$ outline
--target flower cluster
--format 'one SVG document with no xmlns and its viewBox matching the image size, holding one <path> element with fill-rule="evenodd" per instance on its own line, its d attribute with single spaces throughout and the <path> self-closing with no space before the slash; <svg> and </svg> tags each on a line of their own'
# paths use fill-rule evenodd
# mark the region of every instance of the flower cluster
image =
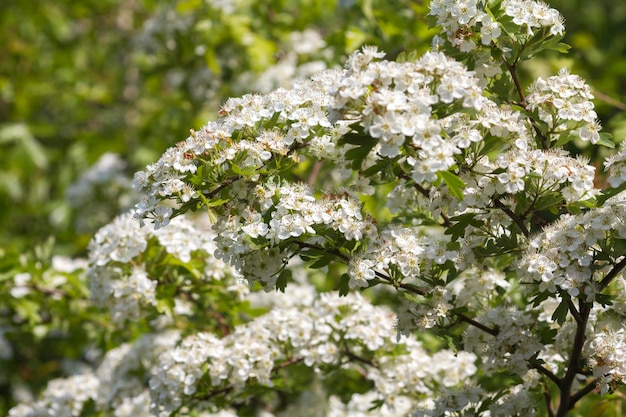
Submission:
<svg viewBox="0 0 626 417">
<path fill-rule="evenodd" d="M 490 1 L 480 2 L 476 0 L 432 0 L 430 4 L 430 14 L 437 17 L 437 25 L 442 27 L 442 31 L 451 45 L 466 53 L 478 48 L 478 43 L 487 46 L 499 39 L 503 34 L 502 24 L 498 21 L 511 20 L 518 31 L 530 36 L 541 30 L 546 30 L 551 35 L 561 35 L 564 31 L 563 18 L 558 11 L 541 2 L 529 0 L 506 0 L 499 6 L 488 9 Z"/>
<path fill-rule="evenodd" d="M 177 331 L 168 330 L 157 334 L 146 334 L 134 342 L 121 345 L 107 352 L 101 363 L 94 372 L 99 382 L 99 388 L 95 399 L 99 408 L 103 410 L 116 410 L 117 415 L 131 416 L 136 415 L 129 412 L 133 409 L 141 410 L 141 414 L 146 415 L 149 402 L 146 396 L 146 377 L 145 373 L 149 376 L 155 372 L 159 356 L 164 353 L 174 348 L 180 337 Z M 123 412 L 126 407 L 129 411 Z"/>
<path fill-rule="evenodd" d="M 626 336 L 623 326 L 617 330 L 608 330 L 596 333 L 590 342 L 588 347 L 590 358 L 590 365 L 593 370 L 593 375 L 598 378 L 598 385 L 602 393 L 610 392 L 614 392 L 619 384 L 623 384 L 626 373 Z"/>
<path fill-rule="evenodd" d="M 274 158 L 289 157 L 299 160 L 295 151 L 308 139 L 321 145 L 311 147 L 323 153 L 329 146 L 324 144 L 333 133 L 334 129 L 328 119 L 326 107 L 330 104 L 330 97 L 324 93 L 324 86 L 333 83 L 336 76 L 335 72 L 329 71 L 315 80 L 299 83 L 291 90 L 280 89 L 266 95 L 248 95 L 238 99 L 229 99 L 223 106 L 221 112 L 223 117 L 217 122 L 211 122 L 182 142 L 166 151 L 157 163 L 148 166 L 145 171 L 135 174 L 134 186 L 149 194 L 136 208 L 136 218 L 152 217 L 156 228 L 167 225 L 172 212 L 170 207 L 158 204 L 161 199 L 176 199 L 182 204 L 201 197 L 191 184 L 184 181 L 201 166 L 206 170 L 205 174 L 215 186 L 217 192 L 220 183 L 231 183 L 240 178 L 241 167 L 246 166 L 245 172 L 254 175 Z"/>
<path fill-rule="evenodd" d="M 63 417 L 71 417 L 80 415 L 86 402 L 91 399 L 96 399 L 99 385 L 98 379 L 92 374 L 80 374 L 64 379 L 58 379 L 50 381 L 38 400 L 32 404 L 21 404 L 13 408 L 9 412 L 9 417 L 36 417 L 44 415 L 51 415 Z"/>
<path fill-rule="evenodd" d="M 336 90 L 333 107 L 359 124 L 370 137 L 378 141 L 374 149 L 379 159 L 396 157 L 405 154 L 405 162 L 412 167 L 412 176 L 418 184 L 424 181 L 435 182 L 437 172 L 447 170 L 456 163 L 455 157 L 472 144 L 483 140 L 482 134 L 474 128 L 478 123 L 472 119 L 469 111 L 462 116 L 434 117 L 435 109 L 439 107 L 458 106 L 462 109 L 482 110 L 489 102 L 482 94 L 477 78 L 460 63 L 447 57 L 442 53 L 428 53 L 416 61 L 401 63 L 389 61 L 372 61 L 383 56 L 373 49 L 364 49 L 362 53 L 354 54 L 346 65 L 347 72 Z"/>
<path fill-rule="evenodd" d="M 153 374 L 159 355 L 173 348 L 180 337 L 177 332 L 168 331 L 160 334 L 147 334 L 132 343 L 124 344 L 107 352 L 100 365 L 92 372 L 86 372 L 66 378 L 57 379 L 49 382 L 47 387 L 37 400 L 29 404 L 20 404 L 9 411 L 9 416 L 14 417 L 61 416 L 71 417 L 80 415 L 88 400 L 93 400 L 97 409 L 115 417 L 149 417 L 149 399 L 146 387 L 146 375 Z"/>
<path fill-rule="evenodd" d="M 489 195 L 496 195 L 515 194 L 521 191 L 533 192 L 539 195 L 547 192 L 558 191 L 565 202 L 570 203 L 589 199 L 595 196 L 598 191 L 594 186 L 595 168 L 589 165 L 587 160 L 583 158 L 573 158 L 564 151 L 560 149 L 545 151 L 538 149 L 530 149 L 524 145 L 499 156 L 494 165 L 484 161 L 484 167 L 490 166 L 495 172 L 498 168 L 505 171 L 495 175 L 487 175 L 473 179 L 480 185 L 475 190 L 485 192 Z"/>
<path fill-rule="evenodd" d="M 399 334 L 406 335 L 417 329 L 421 331 L 425 331 L 439 325 L 450 325 L 454 319 L 453 311 L 460 309 L 469 309 L 473 311 L 478 311 L 487 308 L 497 302 L 511 300 L 508 291 L 512 286 L 502 273 L 494 270 L 480 270 L 471 268 L 462 272 L 459 277 L 446 283 L 440 279 L 437 285 L 425 286 L 425 282 L 418 286 L 409 281 L 414 285 L 413 289 L 419 289 L 420 294 L 415 294 L 403 302 L 397 310 L 397 320 L 396 325 Z M 425 274 L 425 276 L 430 276 L 435 281 L 433 275 Z"/>
<path fill-rule="evenodd" d="M 599 132 L 601 128 L 594 110 L 594 104 L 590 101 L 594 98 L 589 87 L 581 77 L 570 73 L 566 68 L 562 68 L 557 76 L 551 76 L 545 80 L 540 77 L 529 87 L 530 93 L 526 98 L 529 110 L 537 110 L 539 119 L 546 123 L 551 132 L 557 135 L 565 131 L 575 129 L 580 139 L 596 144 L 600 139 Z"/>
<path fill-rule="evenodd" d="M 611 187 L 617 188 L 623 184 L 626 180 L 626 146 L 622 145 L 619 151 L 609 156 L 604 163 L 604 166 L 607 171 L 608 176 L 607 180 Z"/>
<path fill-rule="evenodd" d="M 459 252 L 448 247 L 449 237 L 444 235 L 420 236 L 420 230 L 415 228 L 391 228 L 382 230 L 378 239 L 369 246 L 367 250 L 352 258 L 349 265 L 350 287 L 368 287 L 368 281 L 376 278 L 375 270 L 387 272 L 396 271 L 401 274 L 401 281 L 410 283 L 424 288 L 425 282 L 418 281 L 421 277 L 431 276 L 433 266 L 441 265 L 448 261 L 456 261 Z"/>
<path fill-rule="evenodd" d="M 525 384 L 511 387 L 501 397 L 493 398 L 486 397 L 479 387 L 464 387 L 460 389 L 447 389 L 443 391 L 441 396 L 433 400 L 424 401 L 411 416 L 416 417 L 435 417 L 451 415 L 470 415 L 496 417 L 525 416 L 532 417 L 537 416 L 537 408 L 529 391 L 529 386 Z"/>
<path fill-rule="evenodd" d="M 333 232 L 339 233 L 345 241 L 372 240 L 376 237 L 376 230 L 370 219 L 364 217 L 361 211 L 361 203 L 347 192 L 340 195 L 334 195 L 318 200 L 314 197 L 312 189 L 305 185 L 288 183 L 276 184 L 269 182 L 246 191 L 241 189 L 240 195 L 247 195 L 248 204 L 230 207 L 230 215 L 213 226 L 216 237 L 217 250 L 214 255 L 234 266 L 251 284 L 255 281 L 261 282 L 266 289 L 274 288 L 277 276 L 290 256 L 288 249 L 280 248 L 283 242 L 292 242 L 301 247 L 323 243 L 323 236 Z"/>
<path fill-rule="evenodd" d="M 152 411 L 163 415 L 204 398 L 235 398 L 251 386 L 263 391 L 291 364 L 302 363 L 307 372 L 354 368 L 374 386 L 368 397 L 387 407 L 409 403 L 419 407 L 415 415 L 441 415 L 454 412 L 532 415 L 529 398 L 536 393 L 539 379 L 546 379 L 563 400 L 560 410 L 569 410 L 586 391 L 575 393 L 576 370 L 566 357 L 581 354 L 594 370 L 596 382 L 610 390 L 623 382 L 620 372 L 611 373 L 603 366 L 616 360 L 604 345 L 620 343 L 605 335 L 585 344 L 585 330 L 603 319 L 608 301 L 626 263 L 620 247 L 626 237 L 624 193 L 596 188 L 595 168 L 584 157 L 573 158 L 561 145 L 578 138 L 577 144 L 608 144 L 600 132 L 589 86 L 579 77 L 562 70 L 555 76 L 536 80 L 525 95 L 516 70 L 518 63 L 547 47 L 557 48 L 563 32 L 561 15 L 544 4 L 528 0 L 485 1 L 443 0 L 431 2 L 431 11 L 454 47 L 462 51 L 460 62 L 436 51 L 390 62 L 375 47 L 366 47 L 350 56 L 343 71 L 325 71 L 291 89 L 227 100 L 219 117 L 164 154 L 159 161 L 135 175 L 134 184 L 147 195 L 134 212 L 137 219 L 154 219 L 156 232 L 141 231 L 147 236 L 163 236 L 178 227 L 174 217 L 206 207 L 212 220 L 213 253 L 254 288 L 288 290 L 302 263 L 321 272 L 303 274 L 345 292 L 383 284 L 404 294 L 402 300 L 395 300 L 396 318 L 351 294 L 341 300 L 328 295 L 275 306 L 266 314 L 219 336 L 209 332 L 192 334 L 162 359 L 150 383 Z M 154 303 L 149 270 L 127 270 L 115 288 L 104 291 L 109 299 L 127 298 L 127 287 L 144 288 L 144 303 Z M 140 236 L 131 251 L 110 237 L 95 239 L 113 255 L 93 255 L 95 264 L 108 268 L 111 259 L 133 259 L 146 251 Z M 446 350 L 428 355 L 411 334 L 412 330 L 445 332 L 450 344 L 461 350 L 453 361 Z M 495 392 L 473 385 L 462 387 L 476 372 L 475 360 L 487 374 L 505 372 L 512 381 Z M 193 230 L 186 237 L 162 237 L 168 252 L 186 263 L 194 257 L 185 248 L 193 247 Z M 623 151 L 606 162 L 611 186 L 620 186 L 626 177 Z M 443 394 L 435 401 L 416 402 L 435 391 Z M 392 321 L 399 338 L 392 344 Z M 491 80 L 497 69 L 507 73 Z M 389 293 L 374 293 L 386 301 Z"/>
<path fill-rule="evenodd" d="M 529 360 L 537 355 L 543 347 L 538 335 L 533 332 L 533 324 L 535 320 L 533 315 L 503 307 L 499 307 L 487 311 L 476 318 L 481 324 L 497 330 L 495 335 L 489 334 L 482 330 L 475 327 L 469 327 L 466 333 L 464 341 L 466 350 L 473 352 L 481 359 L 481 369 L 490 371 L 505 368 L 512 372 L 522 376 L 530 369 Z"/>
<path fill-rule="evenodd" d="M 564 19 L 557 10 L 549 7 L 546 3 L 529 0 L 504 0 L 503 5 L 506 15 L 512 17 L 515 24 L 527 30 L 530 35 L 535 29 L 546 28 L 551 35 L 563 34 L 564 30 Z"/>
<path fill-rule="evenodd" d="M 591 302 L 600 288 L 595 280 L 605 274 L 600 273 L 607 263 L 617 261 L 622 254 L 604 253 L 603 242 L 616 238 L 623 240 L 626 236 L 626 207 L 622 195 L 608 201 L 605 206 L 579 215 L 564 215 L 555 223 L 546 228 L 532 239 L 526 254 L 520 265 L 521 276 L 528 282 L 535 282 L 539 284 L 538 290 L 553 293 L 564 291 L 572 297 L 580 296 Z"/>
<path fill-rule="evenodd" d="M 234 332 L 221 339 L 211 334 L 204 333 L 188 336 L 177 348 L 161 356 L 159 368 L 149 383 L 153 412 L 164 416 L 192 399 L 200 381 L 209 382 L 215 393 L 234 391 L 235 395 L 253 383 L 272 387 L 275 369 L 301 362 L 316 369 L 338 364 L 344 356 L 353 362 L 353 366 L 346 363 L 341 367 L 370 365 L 361 371 L 375 384 L 377 394 L 374 399 L 392 405 L 399 396 L 414 400 L 421 394 L 430 393 L 433 383 L 449 387 L 460 385 L 476 372 L 475 355 L 468 353 L 455 354 L 444 349 L 431 358 L 415 338 L 408 338 L 398 344 L 392 342 L 393 329 L 390 311 L 374 306 L 358 295 L 340 298 L 335 295 L 323 294 L 310 305 L 303 303 L 296 307 L 277 308 L 247 324 L 236 328 Z M 400 348 L 405 354 L 392 354 Z"/>
<path fill-rule="evenodd" d="M 204 230 L 198 225 L 182 218 L 175 219 L 168 228 L 153 230 L 141 228 L 130 212 L 118 217 L 110 224 L 99 230 L 90 244 L 90 267 L 88 273 L 93 300 L 97 305 L 108 307 L 114 322 L 120 323 L 140 317 L 145 311 L 145 307 L 157 305 L 156 293 L 159 280 L 145 268 L 151 263 L 154 253 L 149 250 L 150 243 L 153 239 L 165 252 L 182 263 L 188 263 L 194 258 L 205 264 L 204 270 L 188 273 L 189 277 L 202 276 L 208 280 L 221 279 L 227 270 L 225 264 L 214 257 L 215 247 L 210 229 Z M 179 283 L 181 286 L 186 278 L 184 274 Z"/>
</svg>

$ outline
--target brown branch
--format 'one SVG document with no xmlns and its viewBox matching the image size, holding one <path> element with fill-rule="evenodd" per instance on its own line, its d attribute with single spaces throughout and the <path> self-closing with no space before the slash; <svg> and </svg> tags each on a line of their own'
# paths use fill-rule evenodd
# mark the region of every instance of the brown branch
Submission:
<svg viewBox="0 0 626 417">
<path fill-rule="evenodd" d="M 349 263 L 350 259 L 348 256 L 335 249 L 329 249 L 317 244 L 312 244 L 296 240 L 292 241 L 302 248 L 306 248 L 324 251 L 333 255 L 340 259 L 346 263 Z"/>
<path fill-rule="evenodd" d="M 357 362 L 360 362 L 377 369 L 380 368 L 378 364 L 371 360 L 366 359 L 353 353 L 353 352 L 346 348 L 343 353 L 349 358 Z"/>
<path fill-rule="evenodd" d="M 273 368 L 272 372 L 276 372 L 277 370 L 285 368 L 289 366 L 303 361 L 305 359 L 301 358 L 292 358 L 278 365 Z"/>
<path fill-rule="evenodd" d="M 218 389 L 210 391 L 205 394 L 192 396 L 192 399 L 196 400 L 207 401 L 219 395 L 227 394 L 235 388 L 231 385 Z M 292 358 L 276 366 L 272 369 L 272 373 L 275 373 L 279 370 L 289 366 L 303 361 L 303 358 Z"/>
<path fill-rule="evenodd" d="M 536 370 L 540 373 L 545 376 L 553 382 L 558 386 L 561 384 L 561 380 L 553 373 L 548 369 L 537 363 L 531 363 L 531 368 Z"/>
<path fill-rule="evenodd" d="M 237 175 L 227 179 L 222 183 L 218 187 L 211 191 L 204 191 L 202 194 L 207 198 L 211 198 L 217 194 L 225 188 L 232 184 L 238 180 L 244 177 L 240 175 Z M 289 152 L 293 152 L 306 146 L 306 143 L 297 143 L 289 148 Z M 272 153 L 272 157 L 268 160 L 267 160 L 263 166 L 256 168 L 259 170 L 264 167 L 268 166 L 269 162 L 273 161 L 276 157 L 276 155 Z"/>
<path fill-rule="evenodd" d="M 572 301 L 568 296 L 567 301 L 570 312 L 574 318 L 576 322 L 580 324 L 582 322 L 582 318 Z"/>
<path fill-rule="evenodd" d="M 428 190 L 423 187 L 419 184 L 414 182 L 413 185 L 419 192 L 427 198 L 430 198 L 430 194 Z M 446 227 L 451 227 L 452 225 L 448 217 L 445 213 L 441 212 L 440 215 L 442 218 L 444 223 L 442 224 Z"/>
<path fill-rule="evenodd" d="M 225 188 L 232 184 L 236 181 L 242 178 L 241 176 L 237 175 L 226 180 L 216 188 L 210 192 L 206 192 L 206 191 L 202 193 L 205 197 L 209 199 L 213 197 Z"/>
<path fill-rule="evenodd" d="M 527 102 L 520 82 L 516 72 L 516 64 L 510 64 L 503 56 L 502 60 L 507 69 L 511 75 L 512 78 L 519 96 L 520 96 L 520 102 L 518 103 L 522 108 L 526 110 L 527 106 Z M 535 120 L 531 119 L 534 131 L 540 139 L 542 148 L 544 150 L 548 149 L 548 145 L 547 138 L 542 134 L 540 130 L 536 124 Z"/>
<path fill-rule="evenodd" d="M 469 324 L 495 337 L 499 334 L 499 330 L 496 328 L 491 328 L 463 314 L 459 314 L 457 315 L 459 319 L 459 320 Z"/>
<path fill-rule="evenodd" d="M 514 213 L 511 209 L 506 206 L 497 198 L 494 201 L 494 205 L 501 210 L 516 223 L 521 230 L 525 237 L 528 238 L 530 234 L 529 230 L 527 228 L 524 224 L 522 219 Z"/>
<path fill-rule="evenodd" d="M 401 288 L 411 293 L 422 296 L 426 295 L 424 291 L 411 284 L 395 282 L 392 278 L 381 272 L 375 271 L 376 277 L 397 288 Z M 478 328 L 493 336 L 497 336 L 499 332 L 498 329 L 491 328 L 463 314 L 458 314 L 459 320 Z M 347 263 L 351 260 L 348 256 L 344 255 L 337 251 L 324 248 L 320 246 L 299 241 L 293 241 L 300 247 L 326 251 L 336 256 Z"/>
<path fill-rule="evenodd" d="M 592 303 L 584 303 L 580 300 L 580 309 L 579 307 L 581 321 L 577 323 L 577 327 L 566 373 L 559 385 L 560 395 L 559 406 L 555 417 L 566 417 L 575 404 L 574 398 L 576 401 L 580 398 L 572 396 L 571 389 L 577 375 L 580 371 L 580 363 L 585 339 L 585 335 L 587 324 L 592 308 Z"/>
<path fill-rule="evenodd" d="M 593 379 L 592 381 L 587 384 L 587 385 L 571 396 L 571 405 L 573 406 L 582 398 L 595 390 L 597 386 L 597 379 Z"/>
<path fill-rule="evenodd" d="M 323 165 L 323 162 L 318 160 L 319 161 L 316 161 L 314 165 L 311 173 L 308 180 L 308 184 L 311 188 L 313 186 L 316 180 Z"/>
<path fill-rule="evenodd" d="M 608 287 L 608 286 L 616 277 L 626 266 L 626 255 L 620 262 L 616 264 L 613 268 L 602 280 L 599 285 L 599 292 L 601 292 Z"/>
<path fill-rule="evenodd" d="M 548 413 L 548 417 L 555 417 L 555 413 L 552 404 L 552 400 L 551 395 L 549 391 L 545 390 L 543 393 L 546 404 L 547 411 Z"/>
<path fill-rule="evenodd" d="M 520 105 L 525 109 L 527 105 L 526 99 L 518 77 L 516 72 L 516 68 L 515 64 L 511 64 L 505 59 L 507 58 L 502 57 L 502 61 L 511 75 L 517 91 L 520 97 Z"/>
<path fill-rule="evenodd" d="M 593 95 L 598 99 L 604 102 L 621 110 L 626 111 L 626 104 L 606 94 L 596 90 L 593 90 Z"/>
<path fill-rule="evenodd" d="M 196 395 L 192 396 L 192 399 L 197 400 L 207 401 L 214 397 L 222 394 L 226 394 L 233 390 L 234 386 L 227 386 L 225 387 L 220 389 L 214 390 L 202 395 Z"/>
</svg>

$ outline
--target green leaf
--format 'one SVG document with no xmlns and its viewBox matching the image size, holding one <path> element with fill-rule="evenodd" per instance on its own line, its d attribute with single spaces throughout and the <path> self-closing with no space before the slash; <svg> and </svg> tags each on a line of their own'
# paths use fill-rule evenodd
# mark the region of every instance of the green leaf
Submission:
<svg viewBox="0 0 626 417">
<path fill-rule="evenodd" d="M 607 294 L 598 293 L 595 298 L 596 302 L 597 302 L 604 307 L 609 306 L 613 304 L 612 297 L 611 295 Z"/>
<path fill-rule="evenodd" d="M 613 140 L 613 135 L 610 135 L 612 134 L 605 132 L 603 132 L 599 134 L 600 136 L 600 140 L 599 138 L 598 144 L 612 149 L 615 148 L 616 144 Z"/>
<path fill-rule="evenodd" d="M 598 206 L 603 206 L 606 201 L 612 197 L 626 190 L 626 182 L 615 188 L 610 188 L 603 190 L 597 198 Z"/>
<path fill-rule="evenodd" d="M 569 131 L 559 135 L 559 136 L 555 143 L 551 145 L 551 146 L 555 148 L 557 147 L 561 147 L 566 144 L 578 137 Z"/>
<path fill-rule="evenodd" d="M 33 135 L 27 125 L 22 123 L 3 125 L 0 129 L 0 143 L 7 143 L 14 142 L 20 144 L 37 168 L 43 169 L 47 167 L 49 163 L 44 147 L 41 145 Z"/>
<path fill-rule="evenodd" d="M 361 146 L 362 145 L 371 143 L 372 148 L 378 140 L 362 133 L 357 132 L 353 132 L 345 135 L 339 139 L 339 144 L 342 145 L 349 144 Z"/>
<path fill-rule="evenodd" d="M 600 417 L 607 416 L 607 412 L 611 411 L 612 406 L 611 402 L 605 401 L 604 401 L 597 404 L 595 404 L 593 408 L 589 417 Z"/>
<path fill-rule="evenodd" d="M 231 170 L 236 174 L 241 176 L 248 177 L 255 174 L 258 168 L 254 166 L 250 166 L 243 168 L 236 164 L 231 165 Z"/>
<path fill-rule="evenodd" d="M 561 325 L 564 323 L 567 317 L 569 310 L 568 304 L 566 300 L 563 300 L 559 305 L 554 312 L 552 316 L 552 319 Z"/>
<path fill-rule="evenodd" d="M 334 259 L 335 261 L 335 256 L 330 254 L 325 254 L 325 255 L 318 259 L 309 266 L 310 268 L 314 269 L 318 269 L 326 266 L 332 262 Z"/>
<path fill-rule="evenodd" d="M 41 317 L 39 311 L 40 306 L 38 302 L 24 298 L 22 298 L 16 302 L 15 307 L 18 316 L 22 318 L 27 319 L 30 324 L 33 325 L 41 322 Z"/>
<path fill-rule="evenodd" d="M 204 204 L 208 207 L 218 207 L 223 205 L 230 201 L 230 199 L 224 199 L 216 198 L 218 199 L 206 200 L 208 201 Z"/>
<path fill-rule="evenodd" d="M 544 194 L 538 198 L 533 208 L 534 211 L 539 211 L 547 209 L 549 210 L 558 209 L 558 207 L 563 201 L 563 197 L 558 193 L 554 192 L 550 192 Z"/>
<path fill-rule="evenodd" d="M 467 213 L 451 218 L 450 221 L 455 223 L 452 226 L 446 229 L 445 234 L 452 236 L 452 240 L 454 241 L 465 235 L 465 230 L 467 226 L 471 225 L 475 227 L 480 227 L 483 223 L 480 221 L 475 219 L 477 215 L 474 213 Z"/>
<path fill-rule="evenodd" d="M 461 200 L 463 199 L 463 190 L 466 185 L 457 175 L 448 171 L 437 171 L 437 177 L 445 182 L 451 194 L 458 199 Z"/>
<path fill-rule="evenodd" d="M 345 273 L 340 276 L 339 281 L 339 295 L 342 296 L 346 296 L 350 293 L 349 282 L 350 278 L 348 274 L 346 273 Z"/>
<path fill-rule="evenodd" d="M 453 338 L 451 336 L 447 335 L 445 337 L 448 348 L 456 355 L 458 354 L 459 350 L 455 343 Z"/>
<path fill-rule="evenodd" d="M 559 42 L 557 43 L 548 47 L 544 49 L 549 50 L 553 50 L 562 53 L 566 53 L 571 49 L 570 45 L 563 42 Z"/>
<path fill-rule="evenodd" d="M 290 269 L 284 268 L 280 273 L 276 281 L 276 287 L 277 291 L 284 293 L 288 282 L 292 277 L 292 273 Z"/>
<path fill-rule="evenodd" d="M 375 142 L 371 143 L 371 144 L 367 142 L 359 146 L 348 150 L 345 155 L 346 159 L 353 161 L 352 165 L 352 169 L 356 170 L 360 170 L 361 166 L 363 162 L 367 157 L 374 146 Z"/>
</svg>

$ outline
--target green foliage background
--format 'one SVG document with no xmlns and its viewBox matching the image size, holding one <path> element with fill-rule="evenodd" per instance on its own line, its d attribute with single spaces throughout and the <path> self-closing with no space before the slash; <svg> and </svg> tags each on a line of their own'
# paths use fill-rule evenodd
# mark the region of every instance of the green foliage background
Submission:
<svg viewBox="0 0 626 417">
<path fill-rule="evenodd" d="M 89 342 L 103 348 L 113 340 L 92 340 L 92 329 L 106 325 L 106 317 L 90 307 L 85 282 L 69 282 L 61 299 L 47 299 L 45 293 L 31 300 L 16 301 L 5 291 L 16 272 L 29 272 L 38 280 L 54 255 L 83 256 L 92 234 L 122 210 L 122 204 L 105 197 L 82 207 L 71 207 L 67 197 L 68 187 L 105 152 L 118 152 L 125 160 L 127 177 L 156 159 L 168 147 L 185 138 L 190 128 L 197 128 L 216 115 L 220 105 L 227 97 L 248 92 L 249 86 L 238 83 L 242 73 L 260 73 L 275 64 L 286 53 L 290 32 L 313 28 L 322 34 L 328 47 L 321 56 L 299 56 L 300 62 L 323 59 L 329 67 L 337 66 L 353 50 L 365 44 L 376 44 L 392 58 L 401 51 L 428 50 L 433 33 L 426 24 L 426 0 L 302 0 L 241 0 L 233 13 L 226 13 L 202 0 L 124 0 L 44 1 L 5 1 L 0 10 L 0 327 L 18 326 L 12 340 L 19 352 L 11 363 L 0 363 L 0 416 L 11 406 L 13 391 L 18 381 L 39 389 L 45 381 L 60 374 L 60 359 L 80 357 Z M 553 74 L 563 65 L 586 78 L 595 91 L 601 121 L 620 140 L 626 133 L 626 3 L 609 0 L 553 0 L 548 2 L 566 17 L 566 42 L 574 47 L 569 55 L 535 61 L 526 70 L 528 84 L 532 76 Z M 82 228 L 76 225 L 85 218 Z"/>
</svg>

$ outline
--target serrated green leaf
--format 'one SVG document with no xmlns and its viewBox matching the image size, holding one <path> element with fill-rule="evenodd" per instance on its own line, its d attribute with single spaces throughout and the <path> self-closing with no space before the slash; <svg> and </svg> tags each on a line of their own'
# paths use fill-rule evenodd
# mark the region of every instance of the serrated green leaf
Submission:
<svg viewBox="0 0 626 417">
<path fill-rule="evenodd" d="M 231 165 L 231 169 L 234 173 L 238 175 L 247 177 L 255 174 L 258 168 L 254 166 L 250 166 L 243 168 L 236 164 Z"/>
<path fill-rule="evenodd" d="M 352 169 L 356 170 L 360 169 L 363 162 L 366 158 L 375 144 L 373 142 L 370 147 L 370 143 L 367 143 L 351 149 L 347 151 L 345 155 L 346 159 L 352 161 Z"/>
<path fill-rule="evenodd" d="M 459 216 L 454 217 L 449 220 L 454 223 L 454 224 L 446 229 L 445 234 L 448 235 L 452 235 L 452 240 L 456 240 L 461 237 L 465 236 L 465 229 L 470 225 L 477 227 L 482 226 L 482 222 L 476 219 L 476 213 L 466 213 Z"/>
<path fill-rule="evenodd" d="M 559 136 L 555 143 L 550 146 L 555 147 L 561 147 L 566 144 L 578 137 L 569 132 L 565 132 Z"/>
<path fill-rule="evenodd" d="M 216 199 L 208 200 L 205 202 L 205 206 L 208 207 L 218 207 L 223 205 L 230 201 L 230 199 L 222 199 L 218 198 Z"/>
<path fill-rule="evenodd" d="M 561 42 L 559 42 L 554 45 L 552 45 L 547 48 L 544 49 L 548 50 L 552 50 L 557 51 L 561 53 L 566 53 L 571 49 L 571 45 Z"/>
<path fill-rule="evenodd" d="M 606 132 L 603 132 L 599 134 L 600 138 L 597 144 L 613 149 L 616 145 L 611 134 Z"/>
<path fill-rule="evenodd" d="M 552 320 L 556 321 L 558 324 L 562 325 L 565 321 L 567 317 L 569 310 L 568 304 L 566 300 L 563 300 L 559 305 L 554 312 L 552 316 Z"/>
<path fill-rule="evenodd" d="M 292 277 L 292 273 L 290 269 L 289 269 L 284 268 L 280 273 L 276 281 L 276 290 L 281 292 L 284 293 L 288 282 L 291 278 Z"/>
<path fill-rule="evenodd" d="M 458 199 L 461 200 L 463 199 L 463 190 L 466 186 L 463 180 L 455 174 L 448 171 L 437 171 L 437 177 L 445 182 L 451 194 Z"/>
<path fill-rule="evenodd" d="M 156 307 L 158 312 L 162 314 L 165 314 L 171 317 L 174 316 L 174 311 L 175 303 L 174 298 L 165 298 L 161 299 L 157 299 L 157 303 Z"/>
<path fill-rule="evenodd" d="M 339 280 L 339 284 L 338 288 L 340 297 L 341 296 L 346 296 L 350 293 L 349 282 L 350 278 L 348 274 L 346 273 L 345 273 L 340 276 Z"/>
<path fill-rule="evenodd" d="M 326 266 L 330 264 L 335 258 L 334 256 L 330 254 L 326 254 L 312 263 L 309 267 L 313 269 L 318 269 Z"/>
<path fill-rule="evenodd" d="M 550 192 L 552 193 L 547 193 L 538 198 L 533 208 L 535 211 L 546 210 L 544 209 L 553 210 L 556 208 L 563 202 L 563 198 L 560 194 L 555 192 Z"/>
<path fill-rule="evenodd" d="M 598 206 L 602 206 L 608 199 L 626 190 L 626 182 L 615 188 L 610 188 L 603 190 L 599 196 L 597 197 L 598 205 Z"/>
</svg>

